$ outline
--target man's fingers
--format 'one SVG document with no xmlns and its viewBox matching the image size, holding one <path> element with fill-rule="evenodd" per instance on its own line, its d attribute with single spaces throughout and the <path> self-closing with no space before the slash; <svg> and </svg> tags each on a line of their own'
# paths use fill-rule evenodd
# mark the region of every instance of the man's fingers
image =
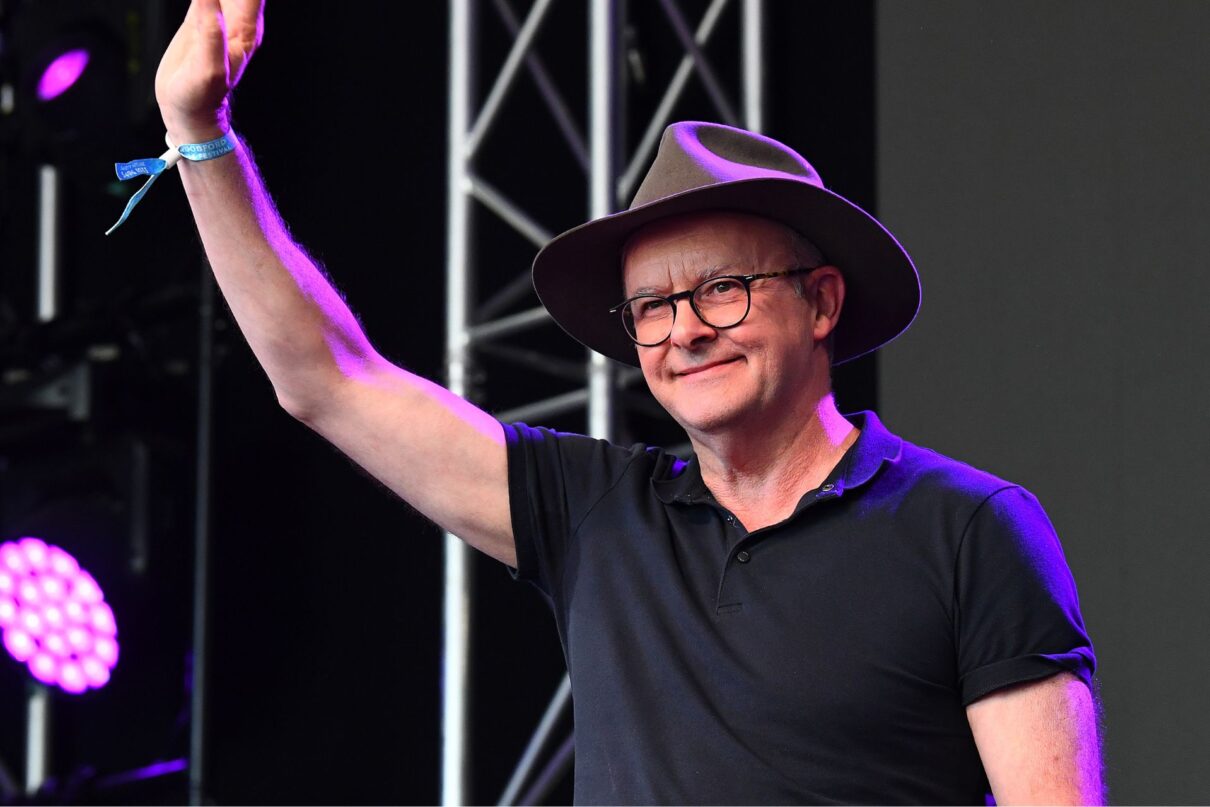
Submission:
<svg viewBox="0 0 1210 807">
<path fill-rule="evenodd" d="M 197 33 L 207 39 L 217 36 L 225 38 L 222 9 L 219 0 L 192 0 L 188 14 L 192 16 Z"/>
<path fill-rule="evenodd" d="M 224 16 L 228 23 L 229 32 L 234 36 L 238 35 L 250 51 L 260 45 L 263 38 L 264 20 L 264 0 L 220 0 Z"/>
<path fill-rule="evenodd" d="M 263 18 L 264 4 L 263 0 L 216 0 L 221 3 L 225 20 L 227 24 L 227 48 L 229 63 L 230 82 L 232 86 L 238 83 L 252 55 L 260 44 L 263 37 Z"/>
<path fill-rule="evenodd" d="M 200 55 L 211 68 L 221 71 L 225 79 L 228 72 L 228 56 L 226 44 L 226 34 L 222 10 L 219 0 L 192 0 L 189 13 L 194 15 L 194 22 Z"/>
</svg>

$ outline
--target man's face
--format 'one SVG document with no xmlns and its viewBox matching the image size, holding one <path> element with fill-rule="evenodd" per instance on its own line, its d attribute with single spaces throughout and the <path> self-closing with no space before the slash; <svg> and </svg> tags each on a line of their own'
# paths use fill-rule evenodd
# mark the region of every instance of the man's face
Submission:
<svg viewBox="0 0 1210 807">
<path fill-rule="evenodd" d="M 685 299 L 679 302 L 671 337 L 660 345 L 636 348 L 645 379 L 657 400 L 689 433 L 710 434 L 736 428 L 760 428 L 779 414 L 789 414 L 810 391 L 813 358 L 812 345 L 820 333 L 810 295 L 798 296 L 790 277 L 755 280 L 751 286 L 751 309 L 739 326 L 716 330 L 701 321 Z M 647 293 L 665 295 L 688 290 L 710 277 L 785 271 L 799 266 L 791 230 L 769 220 L 738 213 L 708 212 L 660 220 L 638 231 L 626 246 L 623 281 L 626 297 Z M 814 286 L 806 274 L 798 276 L 805 286 Z"/>
</svg>

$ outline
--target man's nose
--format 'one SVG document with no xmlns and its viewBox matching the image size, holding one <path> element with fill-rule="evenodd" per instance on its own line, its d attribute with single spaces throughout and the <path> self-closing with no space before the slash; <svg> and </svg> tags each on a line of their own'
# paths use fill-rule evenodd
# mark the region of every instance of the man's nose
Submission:
<svg viewBox="0 0 1210 807">
<path fill-rule="evenodd" d="M 717 336 L 717 330 L 705 323 L 699 316 L 687 298 L 674 302 L 677 308 L 670 340 L 676 346 L 686 348 L 691 347 L 702 341 L 713 339 Z"/>
</svg>

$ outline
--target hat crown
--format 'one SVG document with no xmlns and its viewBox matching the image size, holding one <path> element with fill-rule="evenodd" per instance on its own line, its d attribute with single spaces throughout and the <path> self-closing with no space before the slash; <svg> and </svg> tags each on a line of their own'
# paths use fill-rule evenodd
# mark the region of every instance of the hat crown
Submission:
<svg viewBox="0 0 1210 807">
<path fill-rule="evenodd" d="M 632 209 L 681 193 L 719 183 L 761 178 L 779 178 L 795 180 L 822 188 L 823 184 L 818 174 L 803 157 L 783 144 L 758 134 L 719 124 L 692 121 L 674 123 L 665 129 L 654 161 L 630 205 Z"/>
</svg>

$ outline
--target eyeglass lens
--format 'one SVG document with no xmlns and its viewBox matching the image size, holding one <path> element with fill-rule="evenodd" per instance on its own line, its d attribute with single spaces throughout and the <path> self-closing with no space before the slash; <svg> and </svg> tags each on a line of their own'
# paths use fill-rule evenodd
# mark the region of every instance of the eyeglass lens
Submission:
<svg viewBox="0 0 1210 807">
<path fill-rule="evenodd" d="M 692 306 L 701 320 L 711 327 L 722 329 L 738 325 L 747 315 L 749 307 L 749 291 L 747 285 L 738 278 L 722 277 L 708 280 L 694 289 L 691 298 Z M 664 297 L 654 296 L 635 297 L 622 310 L 623 322 L 631 338 L 639 344 L 648 346 L 661 343 L 671 336 L 675 315 L 674 304 Z"/>
</svg>

